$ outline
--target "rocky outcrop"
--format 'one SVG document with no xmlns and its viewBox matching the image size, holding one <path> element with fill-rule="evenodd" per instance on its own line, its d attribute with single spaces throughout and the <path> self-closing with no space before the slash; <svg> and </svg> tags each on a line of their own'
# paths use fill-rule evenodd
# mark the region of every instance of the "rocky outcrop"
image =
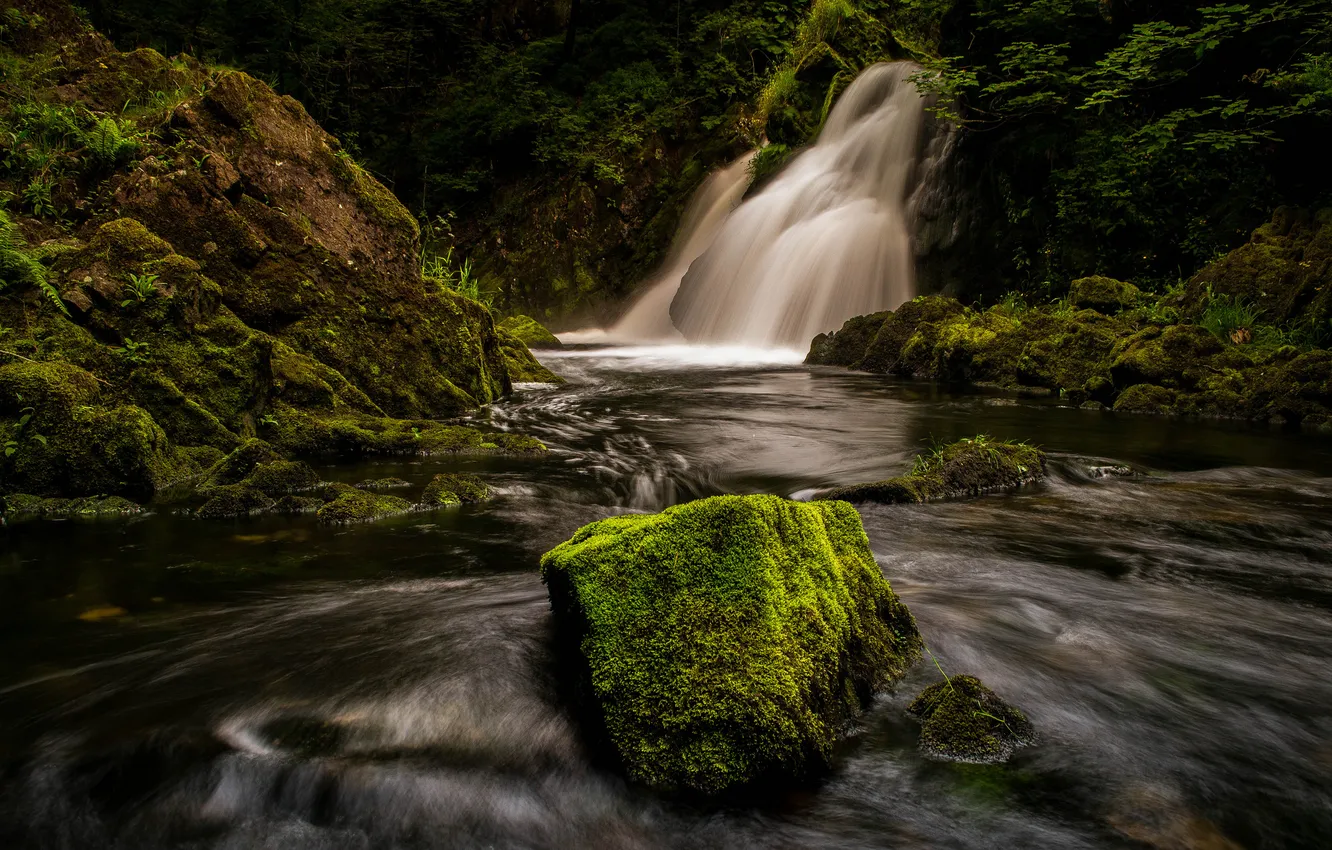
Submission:
<svg viewBox="0 0 1332 850">
<path fill-rule="evenodd" d="M 1029 445 L 993 440 L 983 435 L 936 448 L 918 457 L 910 474 L 883 481 L 836 488 L 820 494 L 818 499 L 847 501 L 855 503 L 872 502 L 889 504 L 921 502 L 978 495 L 992 491 L 1015 488 L 1043 479 L 1046 473 L 1046 458 L 1043 452 Z"/>
<path fill-rule="evenodd" d="M 51 74 L 19 74 L 0 96 L 0 119 L 19 124 L 39 113 L 74 129 L 46 142 L 57 166 L 20 226 L 24 235 L 5 256 L 40 260 L 27 282 L 0 290 L 0 436 L 11 450 L 0 463 L 0 492 L 72 497 L 119 493 L 141 501 L 202 475 L 217 458 L 259 436 L 281 457 L 452 451 L 542 451 L 539 443 L 512 435 L 491 435 L 438 422 L 499 398 L 518 380 L 558 380 L 538 365 L 521 341 L 498 331 L 487 308 L 423 278 L 418 265 L 419 231 L 412 215 L 308 116 L 300 104 L 242 73 L 209 69 L 190 59 L 169 60 L 148 49 L 122 54 L 80 22 L 63 0 L 17 0 L 0 47 L 17 69 L 55 64 Z M 14 150 L 0 188 L 25 196 L 24 151 Z"/>
<path fill-rule="evenodd" d="M 818 772 L 828 766 L 840 730 L 873 693 L 893 683 L 919 658 L 921 643 L 915 622 L 881 574 L 856 511 L 842 502 L 797 503 L 770 496 L 722 496 L 673 507 L 660 514 L 618 516 L 586 526 L 541 559 L 559 632 L 558 642 L 582 682 L 578 699 L 632 779 L 661 788 L 716 793 L 755 782 Z"/>
</svg>

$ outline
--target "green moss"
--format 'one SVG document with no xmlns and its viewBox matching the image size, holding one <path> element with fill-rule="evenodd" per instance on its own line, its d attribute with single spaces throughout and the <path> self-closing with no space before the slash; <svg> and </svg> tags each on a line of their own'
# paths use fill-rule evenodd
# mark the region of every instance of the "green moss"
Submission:
<svg viewBox="0 0 1332 850">
<path fill-rule="evenodd" d="M 358 488 L 366 490 L 380 490 L 403 489 L 407 488 L 411 486 L 410 482 L 397 478 L 389 477 L 391 478 L 374 479 L 360 482 L 355 485 Z"/>
<path fill-rule="evenodd" d="M 280 405 L 274 412 L 275 423 L 264 432 L 283 451 L 307 457 L 336 456 L 348 457 L 384 454 L 489 454 L 540 455 L 547 451 L 546 447 L 535 439 L 521 435 L 483 432 L 464 426 L 450 425 L 430 420 L 403 420 L 352 413 L 340 414 L 324 414 L 308 412 Z"/>
<path fill-rule="evenodd" d="M 1176 393 L 1169 389 L 1146 383 L 1131 386 L 1124 390 L 1117 399 L 1113 408 L 1116 412 L 1135 413 L 1169 413 L 1175 403 Z"/>
<path fill-rule="evenodd" d="M 820 334 L 814 338 L 805 362 L 812 365 L 838 365 L 854 367 L 865 357 L 867 350 L 891 313 L 885 311 L 852 318 L 843 324 L 840 330 L 831 334 Z"/>
<path fill-rule="evenodd" d="M 1093 276 L 1075 280 L 1071 283 L 1068 299 L 1070 304 L 1076 307 L 1090 309 L 1107 314 L 1112 314 L 1133 308 L 1142 300 L 1142 292 L 1133 284 L 1102 276 Z"/>
<path fill-rule="evenodd" d="M 509 316 L 497 323 L 497 329 L 507 332 L 518 339 L 530 349 L 557 349 L 562 348 L 562 343 L 554 334 L 530 316 L 523 315 Z"/>
<path fill-rule="evenodd" d="M 879 482 L 836 488 L 820 495 L 820 499 L 855 502 L 916 503 L 939 499 L 978 495 L 988 491 L 1019 487 L 1045 477 L 1046 461 L 1044 453 L 1028 445 L 993 440 L 983 435 L 935 449 L 919 457 L 911 474 Z"/>
<path fill-rule="evenodd" d="M 309 496 L 288 495 L 278 499 L 272 507 L 271 512 L 286 515 L 298 515 L 315 513 L 326 504 L 323 499 Z"/>
<path fill-rule="evenodd" d="M 281 461 L 282 457 L 269 443 L 258 439 L 249 439 L 213 467 L 208 470 L 203 487 L 239 484 L 250 476 L 260 464 L 273 464 Z"/>
<path fill-rule="evenodd" d="M 420 499 L 421 503 L 429 506 L 480 502 L 490 498 L 492 494 L 491 488 L 476 476 L 468 474 L 437 474 L 427 485 Z"/>
<path fill-rule="evenodd" d="M 321 482 L 318 474 L 305 462 L 280 460 L 269 462 L 259 463 L 246 478 L 244 483 L 272 497 L 292 494 L 314 489 Z"/>
<path fill-rule="evenodd" d="M 0 512 L 7 517 L 85 518 L 120 517 L 141 513 L 143 509 L 139 504 L 117 496 L 99 496 L 69 499 L 63 498 L 44 498 L 23 493 L 0 497 Z"/>
<path fill-rule="evenodd" d="M 504 330 L 499 330 L 501 348 L 509 376 L 513 383 L 564 383 L 562 379 L 538 362 L 521 340 Z"/>
<path fill-rule="evenodd" d="M 656 515 L 616 517 L 591 524 L 542 557 L 542 569 L 565 647 L 578 658 L 588 678 L 588 697 L 631 778 L 657 787 L 714 793 L 763 779 L 814 773 L 828 766 L 839 730 L 873 693 L 893 684 L 918 657 L 921 645 L 915 622 L 879 572 L 857 513 L 848 504 L 797 503 L 770 496 L 722 496 L 678 506 Z"/>
<path fill-rule="evenodd" d="M 274 507 L 275 501 L 262 491 L 246 484 L 230 484 L 212 488 L 208 491 L 210 498 L 197 512 L 198 517 L 211 519 L 239 517 L 264 512 Z"/>
<path fill-rule="evenodd" d="M 1035 738 L 1034 730 L 1022 711 L 1005 703 L 975 677 L 962 675 L 933 685 L 923 691 L 908 707 L 908 712 L 922 722 L 920 745 L 925 755 L 938 760 L 981 764 L 1005 762 L 1017 748 L 1031 744 Z"/>
<path fill-rule="evenodd" d="M 345 485 L 333 485 L 325 492 L 325 498 L 331 497 L 324 506 L 318 509 L 317 516 L 321 522 L 333 524 L 345 524 L 370 521 L 406 513 L 416 509 L 414 503 L 399 497 L 370 492 Z"/>
</svg>

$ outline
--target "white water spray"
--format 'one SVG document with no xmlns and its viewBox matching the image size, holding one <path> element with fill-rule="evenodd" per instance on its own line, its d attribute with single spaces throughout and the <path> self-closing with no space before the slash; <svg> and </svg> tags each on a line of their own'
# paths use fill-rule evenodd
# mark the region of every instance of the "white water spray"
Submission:
<svg viewBox="0 0 1332 850">
<path fill-rule="evenodd" d="M 669 311 L 681 281 L 692 263 L 711 245 L 723 223 L 740 202 L 749 183 L 748 166 L 754 155 L 751 151 L 725 167 L 710 174 L 695 192 L 686 208 L 663 270 L 642 288 L 646 291 L 613 327 L 560 334 L 561 341 L 569 344 L 612 342 L 655 343 L 679 343 L 684 339 L 672 324 Z"/>
<path fill-rule="evenodd" d="M 895 308 L 914 295 L 914 256 L 905 201 L 915 175 L 926 103 L 908 78 L 920 67 L 906 62 L 874 65 L 863 72 L 837 101 L 815 146 L 798 157 L 766 187 L 731 213 L 711 245 L 690 267 L 669 310 L 676 327 L 691 341 L 768 346 L 807 346 L 811 338 L 857 315 Z"/>
</svg>

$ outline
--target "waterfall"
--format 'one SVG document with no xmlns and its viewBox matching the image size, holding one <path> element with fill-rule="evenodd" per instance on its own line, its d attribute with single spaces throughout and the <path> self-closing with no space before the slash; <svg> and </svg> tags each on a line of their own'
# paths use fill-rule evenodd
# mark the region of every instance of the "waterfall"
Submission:
<svg viewBox="0 0 1332 850">
<path fill-rule="evenodd" d="M 749 152 L 737 160 L 707 176 L 688 202 L 663 269 L 642 288 L 646 291 L 611 328 L 579 331 L 559 335 L 564 343 L 633 342 L 679 342 L 684 339 L 670 321 L 670 305 L 690 265 L 711 245 L 726 218 L 739 204 L 749 183 L 748 166 L 755 153 Z"/>
<path fill-rule="evenodd" d="M 733 211 L 683 277 L 669 309 L 674 325 L 689 341 L 804 348 L 815 334 L 833 329 L 852 316 L 894 308 L 914 296 L 914 254 L 906 200 L 916 181 L 926 102 L 907 78 L 920 68 L 910 62 L 873 65 L 858 76 L 837 101 L 816 144 L 796 158 L 764 188 Z"/>
</svg>

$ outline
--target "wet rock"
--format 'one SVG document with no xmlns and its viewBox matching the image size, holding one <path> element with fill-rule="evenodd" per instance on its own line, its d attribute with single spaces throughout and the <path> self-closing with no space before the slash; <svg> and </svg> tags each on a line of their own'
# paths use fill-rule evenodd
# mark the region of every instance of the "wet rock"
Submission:
<svg viewBox="0 0 1332 850">
<path fill-rule="evenodd" d="M 325 488 L 324 495 L 327 503 L 316 512 L 320 522 L 332 524 L 345 524 L 371 521 L 411 512 L 417 508 L 411 501 L 394 496 L 369 492 L 344 484 L 334 484 Z"/>
<path fill-rule="evenodd" d="M 274 498 L 281 496 L 312 490 L 320 484 L 320 478 L 314 469 L 304 462 L 280 460 L 258 464 L 245 480 L 246 484 Z"/>
<path fill-rule="evenodd" d="M 1176 393 L 1166 388 L 1149 384 L 1137 384 L 1129 387 L 1120 394 L 1113 408 L 1116 412 L 1161 414 L 1170 412 L 1176 397 Z"/>
<path fill-rule="evenodd" d="M 208 519 L 231 518 L 261 513 L 270 509 L 276 504 L 273 499 L 259 489 L 243 484 L 228 484 L 209 489 L 210 498 L 197 510 L 197 517 Z"/>
<path fill-rule="evenodd" d="M 916 503 L 938 499 L 980 495 L 989 491 L 1019 487 L 1039 480 L 1046 475 L 1046 458 L 1043 452 L 1028 445 L 994 440 L 982 435 L 935 449 L 918 457 L 912 474 L 883 481 L 837 488 L 818 495 L 820 500 L 838 500 L 851 502 Z"/>
<path fill-rule="evenodd" d="M 24 494 L 12 494 L 0 498 L 0 512 L 9 517 L 31 516 L 53 518 L 87 518 L 127 516 L 142 513 L 143 506 L 118 496 L 101 496 L 77 498 L 45 498 Z"/>
<path fill-rule="evenodd" d="M 271 512 L 284 515 L 299 515 L 315 513 L 326 504 L 323 499 L 310 496 L 287 495 L 277 500 L 271 508 Z"/>
<path fill-rule="evenodd" d="M 541 559 L 557 625 L 559 648 L 582 679 L 577 691 L 590 719 L 633 779 L 660 788 L 715 793 L 758 781 L 801 776 L 828 768 L 839 729 L 862 709 L 870 695 L 897 680 L 920 656 L 921 641 L 913 618 L 881 575 L 855 509 L 837 502 L 798 503 L 770 496 L 722 496 L 673 507 L 660 514 L 616 516 L 587 526 Z"/>
<path fill-rule="evenodd" d="M 924 690 L 908 707 L 908 713 L 921 722 L 920 747 L 927 756 L 936 760 L 982 764 L 999 763 L 1007 760 L 1018 749 L 1034 742 L 1035 732 L 1023 712 L 1003 701 L 975 677 L 963 675 L 951 677 Z"/>
<path fill-rule="evenodd" d="M 507 331 L 501 329 L 498 333 L 500 340 L 500 346 L 510 377 L 514 383 L 548 383 L 557 384 L 564 383 L 564 380 L 538 362 L 523 342 Z"/>
<path fill-rule="evenodd" d="M 1107 820 L 1111 827 L 1126 837 L 1158 850 L 1240 850 L 1241 846 L 1228 838 L 1213 824 L 1188 807 L 1177 792 L 1168 788 L 1141 783 L 1127 787 L 1117 795 Z"/>
<path fill-rule="evenodd" d="M 492 494 L 491 488 L 475 475 L 461 473 L 457 474 L 437 474 L 426 487 L 421 498 L 421 503 L 429 506 L 480 502 L 490 498 Z"/>
<path fill-rule="evenodd" d="M 1120 478 L 1137 477 L 1137 472 L 1130 467 L 1122 465 L 1099 465 L 1089 467 L 1088 471 L 1092 478 L 1098 479 L 1113 478 Z"/>
</svg>

